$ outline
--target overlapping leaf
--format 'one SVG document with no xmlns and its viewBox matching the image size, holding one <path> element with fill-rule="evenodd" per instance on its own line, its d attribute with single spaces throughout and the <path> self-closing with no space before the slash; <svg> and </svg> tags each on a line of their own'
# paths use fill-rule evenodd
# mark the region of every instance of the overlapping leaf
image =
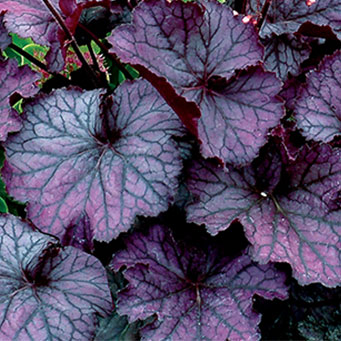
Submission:
<svg viewBox="0 0 341 341">
<path fill-rule="evenodd" d="M 127 314 L 130 321 L 147 318 L 153 314 L 157 314 L 157 319 L 153 324 L 146 327 L 141 330 L 142 339 L 147 340 L 251 340 L 257 340 L 259 336 L 257 326 L 260 321 L 260 316 L 252 310 L 252 296 L 257 294 L 270 299 L 277 297 L 282 299 L 286 297 L 286 289 L 284 283 L 284 276 L 276 271 L 272 265 L 255 265 L 246 253 L 234 259 L 218 256 L 214 248 L 207 247 L 206 252 L 185 243 L 177 243 L 169 230 L 161 226 L 156 225 L 150 229 L 148 235 L 138 234 L 131 236 L 127 243 L 127 249 L 116 254 L 112 262 L 112 267 L 117 270 L 122 266 L 128 267 L 124 274 L 129 283 L 127 289 L 119 293 L 118 312 L 122 314 Z"/>
<path fill-rule="evenodd" d="M 300 70 L 300 64 L 309 57 L 310 51 L 310 46 L 299 36 L 295 36 L 292 34 L 285 34 L 278 36 L 273 34 L 269 37 L 261 40 L 265 47 L 264 61 L 264 65 L 267 70 L 275 72 L 278 77 L 284 81 L 287 79 L 289 73 L 292 75 L 297 75 Z"/>
<path fill-rule="evenodd" d="M 29 201 L 28 214 L 37 226 L 60 237 L 64 236 L 65 228 L 71 224 L 81 215 L 86 214 L 89 218 L 95 239 L 109 241 L 118 236 L 120 232 L 128 230 L 136 215 L 154 216 L 167 208 L 177 189 L 177 177 L 181 169 L 180 155 L 172 138 L 173 134 L 180 135 L 182 130 L 180 120 L 148 82 L 140 80 L 133 83 L 125 83 L 118 88 L 114 96 L 113 103 L 101 106 L 100 90 L 85 92 L 74 90 L 58 90 L 52 95 L 38 98 L 25 107 L 25 117 L 24 126 L 20 134 L 11 137 L 5 147 L 8 161 L 5 165 L 3 175 L 10 194 L 22 201 Z"/>
<path fill-rule="evenodd" d="M 226 171 L 207 162 L 198 162 L 192 167 L 189 182 L 189 189 L 199 200 L 188 206 L 188 221 L 204 224 L 212 235 L 227 228 L 234 220 L 238 220 L 243 224 L 247 238 L 253 244 L 253 257 L 262 264 L 270 260 L 290 263 L 293 269 L 293 274 L 301 284 L 316 282 L 332 287 L 341 283 L 340 241 L 341 229 L 340 199 L 341 187 L 341 159 L 340 150 L 332 150 L 327 144 L 310 149 L 305 147 L 293 163 L 286 165 L 280 160 L 278 153 L 272 152 L 272 154 L 256 160 L 253 165 L 242 170 L 230 169 Z"/>
<path fill-rule="evenodd" d="M 0 50 L 4 50 L 11 42 L 11 38 L 10 38 L 6 29 L 4 25 L 3 18 L 3 12 L 2 14 L 0 10 Z M 0 61 L 2 57 L 0 55 Z"/>
<path fill-rule="evenodd" d="M 29 225 L 12 216 L 6 215 L 0 215 L 0 340 L 81 340 L 88 340 L 94 335 L 96 319 L 95 314 L 107 315 L 112 308 L 111 297 L 104 268 L 97 259 L 72 247 L 61 248 L 54 238 L 33 231 Z"/>
<path fill-rule="evenodd" d="M 288 33 L 294 33 L 298 31 L 301 25 L 307 22 L 321 26 L 330 26 L 336 35 L 341 39 L 341 28 L 340 24 L 341 16 L 341 1 L 339 0 L 286 0 L 272 0 L 265 20 L 260 31 L 261 37 L 270 36 L 273 32 L 277 35 Z M 260 3 L 262 7 L 265 1 L 251 0 L 251 13 L 259 13 L 260 9 L 256 4 Z"/>
<path fill-rule="evenodd" d="M 298 127 L 303 130 L 303 135 L 310 139 L 326 142 L 330 142 L 335 136 L 340 136 L 341 132 L 341 52 L 339 51 L 332 56 L 325 58 L 317 71 L 313 71 L 308 75 L 306 84 L 302 87 L 300 96 L 294 107 L 296 113 L 297 123 Z"/>
<path fill-rule="evenodd" d="M 19 118 L 15 111 L 10 107 L 10 97 L 16 93 L 20 94 L 22 96 L 26 97 L 33 96 L 38 91 L 38 87 L 34 86 L 34 82 L 39 79 L 39 75 L 31 70 L 28 66 L 18 68 L 17 64 L 15 60 L 7 60 L 9 61 L 0 62 L 0 141 L 5 141 L 9 132 L 17 131 L 21 128 L 21 123 Z"/>
<path fill-rule="evenodd" d="M 202 115 L 198 122 L 198 134 L 202 144 L 202 152 L 205 157 L 217 157 L 229 163 L 242 164 L 251 161 L 257 154 L 260 147 L 265 143 L 267 130 L 277 124 L 283 112 L 280 102 L 274 97 L 280 91 L 280 83 L 272 74 L 266 73 L 259 67 L 253 68 L 238 77 L 232 77 L 236 70 L 257 64 L 262 58 L 263 50 L 258 41 L 256 32 L 251 24 L 243 24 L 240 17 L 235 17 L 230 9 L 214 1 L 203 1 L 201 5 L 190 3 L 149 0 L 142 3 L 134 10 L 133 25 L 124 25 L 114 30 L 109 40 L 114 45 L 112 49 L 123 61 L 146 68 L 157 77 L 166 79 L 178 95 L 198 105 Z M 178 112 L 179 116 L 191 115 L 191 112 Z M 162 85 L 158 84 L 160 90 L 162 93 Z"/>
</svg>

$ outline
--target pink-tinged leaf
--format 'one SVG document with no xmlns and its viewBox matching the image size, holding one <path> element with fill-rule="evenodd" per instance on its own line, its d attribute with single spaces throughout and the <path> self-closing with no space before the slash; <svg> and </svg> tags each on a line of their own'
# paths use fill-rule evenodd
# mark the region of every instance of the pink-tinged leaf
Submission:
<svg viewBox="0 0 341 341">
<path fill-rule="evenodd" d="M 297 124 L 302 130 L 303 135 L 309 139 L 325 142 L 330 142 L 335 137 L 341 135 L 341 52 L 337 51 L 333 56 L 329 56 L 324 59 L 320 65 L 317 71 L 313 71 L 308 75 L 306 84 L 302 87 L 299 98 L 296 102 L 294 110 L 296 112 Z"/>
<path fill-rule="evenodd" d="M 257 154 L 259 149 L 265 142 L 265 136 L 269 128 L 277 124 L 284 111 L 275 96 L 280 89 L 280 82 L 271 74 L 264 72 L 261 68 L 251 69 L 240 77 L 234 78 L 235 71 L 260 63 L 263 55 L 263 49 L 258 40 L 257 34 L 252 24 L 244 24 L 239 17 L 234 15 L 231 9 L 214 1 L 204 1 L 200 4 L 190 3 L 151 0 L 142 2 L 134 11 L 132 25 L 122 25 L 114 30 L 109 40 L 113 46 L 111 50 L 119 56 L 122 61 L 149 70 L 158 79 L 167 80 L 167 84 L 172 86 L 177 95 L 190 102 L 194 102 L 200 109 L 201 117 L 198 122 L 198 136 L 202 143 L 202 152 L 205 157 L 217 157 L 229 163 L 241 164 L 251 161 Z M 185 118 L 190 121 L 195 118 L 194 111 L 183 110 L 174 108 L 188 128 Z M 153 83 L 163 95 L 168 96 L 161 81 L 160 84 Z M 255 90 L 262 93 L 255 101 Z M 168 93 L 169 99 L 174 98 L 174 94 Z"/>
<path fill-rule="evenodd" d="M 154 216 L 167 209 L 176 192 L 178 183 L 177 178 L 181 169 L 181 158 L 171 135 L 181 135 L 184 130 L 179 119 L 147 81 L 139 80 L 133 83 L 126 82 L 117 89 L 113 101 L 102 105 L 100 95 L 103 90 L 84 92 L 77 90 L 59 90 L 50 96 L 41 96 L 25 107 L 24 125 L 20 134 L 11 137 L 6 145 L 7 161 L 3 171 L 3 177 L 11 195 L 22 201 L 29 201 L 28 215 L 38 227 L 62 238 L 67 227 L 85 213 L 89 218 L 95 240 L 109 241 L 130 228 L 136 215 Z"/>
<path fill-rule="evenodd" d="M 8 47 L 8 46 L 11 42 L 11 38 L 9 37 L 8 32 L 4 25 L 4 19 L 3 21 L 4 15 L 4 13 L 0 13 L 0 49 L 3 50 Z M 0 55 L 0 61 L 2 57 Z"/>
<path fill-rule="evenodd" d="M 15 60 L 7 60 L 9 61 L 0 62 L 0 141 L 5 141 L 8 133 L 18 131 L 21 126 L 21 121 L 15 110 L 11 108 L 10 101 L 11 96 L 17 93 L 24 97 L 29 97 L 34 95 L 40 89 L 32 84 L 40 78 L 38 74 L 34 72 L 27 66 L 25 66 L 18 68 L 17 64 Z"/>
<path fill-rule="evenodd" d="M 196 162 L 190 171 L 189 189 L 198 200 L 187 206 L 188 221 L 206 225 L 207 230 L 213 235 L 228 228 L 233 221 L 238 220 L 243 224 L 246 236 L 253 246 L 253 258 L 263 264 L 269 261 L 288 262 L 292 267 L 294 276 L 302 285 L 314 282 L 320 282 L 329 287 L 333 287 L 341 283 L 340 241 L 341 215 L 340 199 L 341 187 L 341 150 L 333 150 L 328 144 L 311 148 L 305 147 L 293 163 L 284 164 L 278 153 L 273 152 L 258 159 L 249 167 L 240 170 L 234 169 L 225 170 L 207 162 Z"/>
<path fill-rule="evenodd" d="M 253 263 L 248 255 L 244 254 L 236 258 L 232 258 L 220 255 L 215 248 L 208 245 L 205 251 L 183 242 L 177 242 L 173 237 L 169 229 L 157 225 L 150 228 L 148 235 L 138 233 L 131 236 L 127 242 L 127 249 L 122 251 L 115 255 L 111 265 L 113 269 L 117 270 L 124 266 L 129 268 L 123 273 L 129 283 L 127 288 L 119 294 L 119 300 L 117 306 L 119 314 L 127 314 L 130 322 L 157 314 L 157 321 L 141 330 L 142 340 L 258 340 L 260 336 L 257 327 L 261 316 L 252 310 L 252 297 L 256 294 L 269 299 L 277 298 L 285 299 L 287 295 L 284 283 L 284 275 L 276 271 L 273 265 L 260 265 Z"/>
<path fill-rule="evenodd" d="M 50 50 L 47 57 L 51 71 L 60 71 L 64 65 L 64 60 L 60 43 L 58 40 L 58 32 L 59 28 L 53 17 L 44 3 L 40 0 L 2 0 L 0 3 L 0 10 L 6 10 L 5 16 L 6 24 L 8 31 L 15 33 L 24 38 L 32 38 L 36 43 L 50 47 Z M 53 5 L 58 8 L 58 0 L 50 0 Z"/>
<path fill-rule="evenodd" d="M 103 315 L 109 314 L 112 308 L 112 303 L 105 270 L 99 261 L 94 257 L 72 247 L 61 248 L 55 238 L 33 231 L 29 225 L 15 217 L 8 215 L 0 215 L 0 340 L 13 340 L 89 340 L 94 335 L 96 327 L 96 313 Z"/>
<path fill-rule="evenodd" d="M 340 0 L 318 0 L 314 1 L 298 0 L 272 0 L 265 20 L 260 32 L 261 37 L 270 36 L 273 32 L 277 35 L 288 33 L 293 33 L 297 32 L 302 24 L 309 22 L 315 25 L 324 26 L 330 26 L 336 35 L 341 39 L 341 27 L 340 23 L 341 19 L 341 4 Z M 258 12 L 257 9 L 258 0 L 251 0 L 251 12 L 254 13 Z M 265 0 L 260 0 L 261 6 L 264 4 Z"/>
<path fill-rule="evenodd" d="M 311 49 L 310 46 L 300 35 L 296 36 L 292 34 L 283 34 L 279 36 L 273 34 L 269 37 L 261 40 L 265 47 L 264 60 L 264 66 L 266 70 L 275 72 L 278 77 L 284 81 L 287 79 L 289 73 L 294 76 L 298 75 L 300 68 L 300 64 L 309 57 Z"/>
</svg>

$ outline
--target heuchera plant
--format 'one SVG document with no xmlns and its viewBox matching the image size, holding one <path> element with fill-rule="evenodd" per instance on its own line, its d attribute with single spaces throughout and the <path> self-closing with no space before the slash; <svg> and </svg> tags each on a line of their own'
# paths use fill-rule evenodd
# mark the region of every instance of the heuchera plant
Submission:
<svg viewBox="0 0 341 341">
<path fill-rule="evenodd" d="M 253 302 L 293 298 L 296 292 L 314 283 L 325 290 L 341 285 L 341 151 L 341 45 L 340 40 L 341 0 L 251 0 L 219 1 L 141 0 L 3 0 L 0 4 L 0 168 L 0 340 L 126 340 L 139 338 L 149 340 L 260 340 L 261 310 Z M 44 55 L 26 52 L 27 38 L 31 38 L 30 47 L 42 45 L 49 51 Z M 295 336 L 324 338 L 327 334 L 308 332 L 302 323 Z M 328 333 L 336 340 L 341 332 Z"/>
</svg>

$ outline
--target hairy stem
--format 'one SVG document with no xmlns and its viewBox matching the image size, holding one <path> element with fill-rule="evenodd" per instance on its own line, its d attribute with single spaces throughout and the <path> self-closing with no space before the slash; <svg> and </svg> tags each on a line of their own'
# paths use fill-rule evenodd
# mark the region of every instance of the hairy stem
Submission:
<svg viewBox="0 0 341 341">
<path fill-rule="evenodd" d="M 54 17 L 56 21 L 60 26 L 63 30 L 66 35 L 67 39 L 71 41 L 71 45 L 73 48 L 78 58 L 82 64 L 89 76 L 91 80 L 91 81 L 95 87 L 99 87 L 100 83 L 95 72 L 94 71 L 87 62 L 84 57 L 74 37 L 66 25 L 63 18 L 61 16 L 58 12 L 50 2 L 49 0 L 42 0 L 46 6 L 47 6 L 51 13 Z"/>
<path fill-rule="evenodd" d="M 91 45 L 91 42 L 88 42 L 87 45 L 89 51 L 93 64 L 94 69 L 99 72 L 100 72 L 100 70 L 97 60 L 96 56 Z"/>
</svg>

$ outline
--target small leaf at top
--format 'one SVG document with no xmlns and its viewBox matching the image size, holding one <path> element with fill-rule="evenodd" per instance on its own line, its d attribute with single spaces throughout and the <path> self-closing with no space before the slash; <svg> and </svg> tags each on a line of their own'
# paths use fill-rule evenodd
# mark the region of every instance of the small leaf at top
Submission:
<svg viewBox="0 0 341 341">
<path fill-rule="evenodd" d="M 162 226 L 154 225 L 146 235 L 139 233 L 132 235 L 127 242 L 127 249 L 116 254 L 111 264 L 116 271 L 123 266 L 128 267 L 123 274 L 129 283 L 126 289 L 119 293 L 119 300 L 117 304 L 118 314 L 126 314 L 131 322 L 151 316 L 156 313 L 156 321 L 140 331 L 143 340 L 240 340 L 258 340 L 260 335 L 257 326 L 260 321 L 260 317 L 252 308 L 252 297 L 256 294 L 269 299 L 277 298 L 284 299 L 287 295 L 284 283 L 285 277 L 271 265 L 260 265 L 253 263 L 248 255 L 244 254 L 235 258 L 220 255 L 212 245 L 207 245 L 206 251 L 184 242 L 177 242 L 173 237 L 169 229 Z"/>
<path fill-rule="evenodd" d="M 112 309 L 112 303 L 105 270 L 99 261 L 94 257 L 72 247 L 61 248 L 55 238 L 33 231 L 29 225 L 15 217 L 8 215 L 0 215 L 0 340 L 7 340 L 89 340 L 94 334 L 96 326 L 96 319 L 95 312 L 105 317 Z"/>
<path fill-rule="evenodd" d="M 172 135 L 182 135 L 184 130 L 179 119 L 149 83 L 143 80 L 132 82 L 126 82 L 116 89 L 114 96 L 103 103 L 100 96 L 104 90 L 83 92 L 76 90 L 59 90 L 48 96 L 40 96 L 25 107 L 23 128 L 19 134 L 11 136 L 5 147 L 7 156 L 3 172 L 3 177 L 11 195 L 22 201 L 28 201 L 28 216 L 39 228 L 62 238 L 67 227 L 84 214 L 88 215 L 94 239 L 102 241 L 110 241 L 122 232 L 128 231 L 136 215 L 154 216 L 167 209 L 176 192 L 181 165 L 180 153 L 172 139 Z"/>
</svg>

